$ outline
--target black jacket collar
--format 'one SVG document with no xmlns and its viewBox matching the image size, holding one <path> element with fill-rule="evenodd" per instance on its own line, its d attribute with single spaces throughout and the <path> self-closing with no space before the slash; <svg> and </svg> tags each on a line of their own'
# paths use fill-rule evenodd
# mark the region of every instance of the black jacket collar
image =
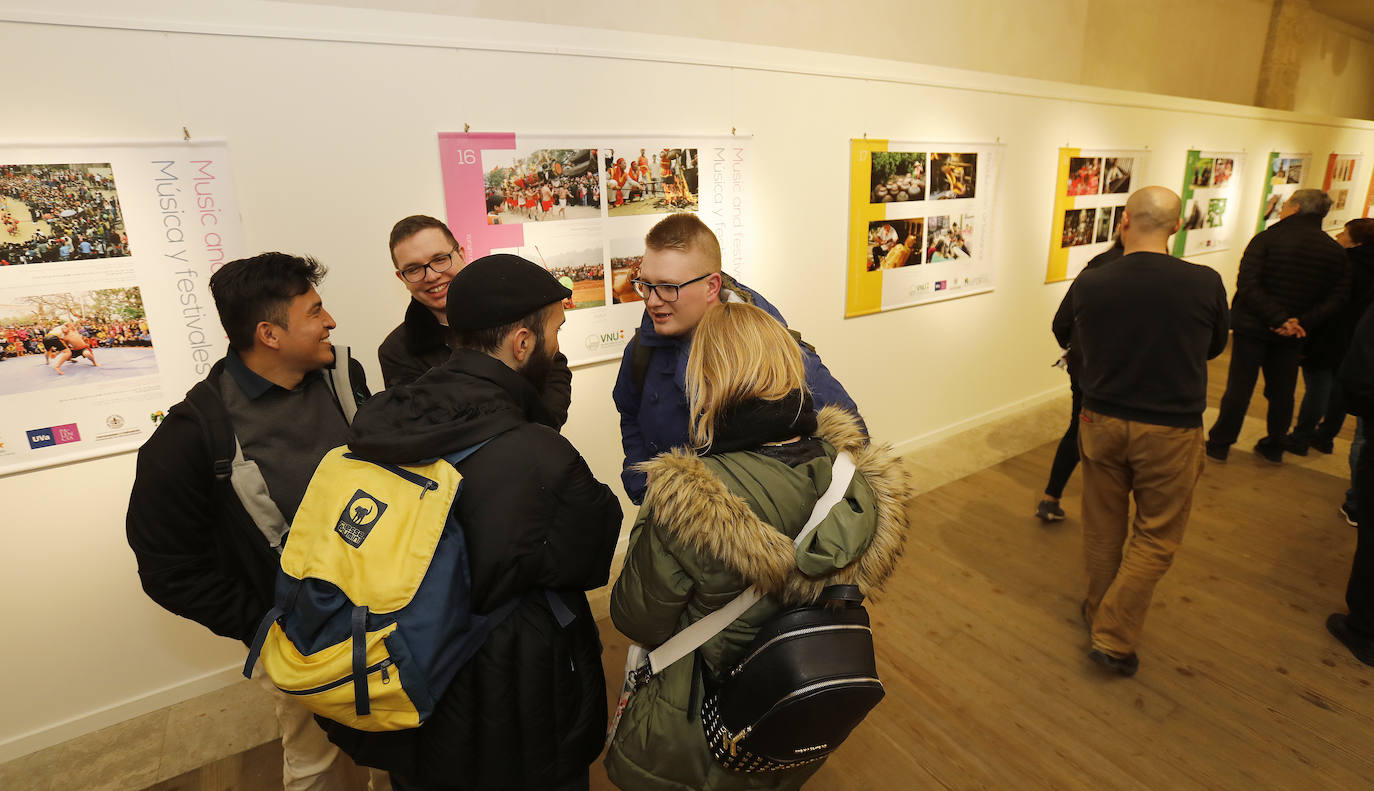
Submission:
<svg viewBox="0 0 1374 791">
<path fill-rule="evenodd" d="M 407 309 L 403 322 L 406 348 L 412 354 L 418 356 L 445 347 L 449 329 L 441 324 L 431 311 L 412 297 Z"/>
</svg>

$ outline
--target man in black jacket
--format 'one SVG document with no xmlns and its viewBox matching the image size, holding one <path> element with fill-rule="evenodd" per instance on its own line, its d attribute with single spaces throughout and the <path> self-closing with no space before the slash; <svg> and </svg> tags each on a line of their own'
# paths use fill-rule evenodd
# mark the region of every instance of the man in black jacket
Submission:
<svg viewBox="0 0 1374 791">
<path fill-rule="evenodd" d="M 339 360 L 328 336 L 335 325 L 314 287 L 326 271 L 317 262 L 278 252 L 227 263 L 210 278 L 210 288 L 230 345 L 229 351 L 166 417 L 140 451 L 125 526 L 145 593 L 166 609 L 247 644 L 271 605 L 282 538 L 301 500 L 315 466 L 327 451 L 343 443 L 356 404 L 368 395 L 362 367 L 350 358 Z M 289 791 L 345 788 L 334 765 L 339 756 L 303 706 L 266 684 L 275 694 L 276 712 L 283 731 L 284 787 Z"/>
<path fill-rule="evenodd" d="M 1083 530 L 1089 585 L 1081 611 L 1092 637 L 1091 659 L 1122 675 L 1132 675 L 1139 665 L 1136 650 L 1155 586 L 1170 566 L 1188 521 L 1194 488 L 1202 469 L 1202 416 L 1206 403 L 1207 361 L 1225 350 L 1228 320 L 1225 289 L 1216 271 L 1168 256 L 1167 240 L 1180 226 L 1181 202 L 1177 195 L 1163 187 L 1147 187 L 1130 196 L 1121 225 L 1123 256 L 1113 264 L 1080 275 L 1069 291 L 1074 333 L 1083 353 L 1080 382 L 1083 392 L 1079 439 L 1083 470 Z M 1134 520 L 1128 523 L 1132 493 L 1137 504 Z"/>
<path fill-rule="evenodd" d="M 442 695 L 431 718 L 415 730 L 378 734 L 329 725 L 331 738 L 360 763 L 390 770 L 396 791 L 588 788 L 588 767 L 601 750 L 606 727 L 606 700 L 598 634 L 583 592 L 605 585 L 621 524 L 620 503 L 608 487 L 596 480 L 580 454 L 560 435 L 539 393 L 558 352 L 557 332 L 565 317 L 561 301 L 572 293 L 538 265 L 515 256 L 493 255 L 474 261 L 453 277 L 447 315 L 457 348 L 447 360 L 410 384 L 393 387 L 370 400 L 359 412 L 348 441 L 352 451 L 369 461 L 402 464 L 438 457 L 485 442 L 481 449 L 457 464 L 464 486 L 453 507 L 468 546 L 473 610 L 487 613 L 515 600 L 520 605 L 499 624 Z"/>
<path fill-rule="evenodd" d="M 1374 667 L 1374 521 L 1367 516 L 1358 520 L 1356 547 L 1346 591 L 1348 614 L 1332 613 L 1326 621 L 1327 629 L 1361 662 Z M 1374 312 L 1367 312 L 1358 324 L 1339 374 L 1348 409 L 1366 422 L 1374 415 Z M 1361 453 L 1356 460 L 1353 485 L 1360 503 L 1374 503 L 1374 453 Z"/>
<path fill-rule="evenodd" d="M 402 323 L 389 333 L 377 351 L 386 388 L 413 382 L 429 369 L 445 362 L 451 353 L 451 340 L 446 310 L 451 282 L 466 263 L 463 250 L 445 223 L 435 218 L 423 215 L 413 215 L 397 222 L 390 233 L 389 247 L 396 275 L 411 293 L 411 300 Z M 566 422 L 571 398 L 571 374 L 566 357 L 560 351 L 554 358 L 553 368 L 541 389 L 541 396 L 558 429 Z"/>
<path fill-rule="evenodd" d="M 1255 447 L 1256 452 L 1272 463 L 1282 463 L 1283 443 L 1291 420 L 1302 338 L 1334 317 L 1349 297 L 1350 269 L 1340 245 L 1321 230 L 1321 221 L 1331 206 L 1331 199 L 1321 190 L 1305 189 L 1296 191 L 1282 207 L 1279 223 L 1253 237 L 1242 256 L 1231 316 L 1234 335 L 1226 389 L 1206 445 L 1207 457 L 1225 463 L 1231 445 L 1237 440 L 1260 369 L 1265 373 L 1264 393 L 1268 401 L 1267 434 Z"/>
</svg>

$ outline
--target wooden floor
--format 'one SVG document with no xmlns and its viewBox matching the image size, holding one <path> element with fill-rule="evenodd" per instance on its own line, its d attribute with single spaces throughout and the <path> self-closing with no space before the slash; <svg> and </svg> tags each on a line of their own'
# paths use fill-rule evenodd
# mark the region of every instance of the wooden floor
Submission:
<svg viewBox="0 0 1374 791">
<path fill-rule="evenodd" d="M 1327 613 L 1344 610 L 1343 595 L 1355 534 L 1335 512 L 1347 483 L 1341 478 L 1293 465 L 1270 466 L 1238 446 L 1227 465 L 1209 465 L 1198 487 L 1190 527 L 1174 567 L 1158 588 L 1141 647 L 1141 671 L 1131 680 L 1104 674 L 1086 659 L 1088 641 L 1077 612 L 1085 587 L 1078 522 L 1079 476 L 1075 475 L 1064 498 L 1069 520 L 1045 528 L 1031 516 L 1055 449 L 1053 442 L 920 497 L 912 503 L 913 529 L 902 564 L 883 599 L 871 606 L 887 698 L 807 786 L 816 789 L 1374 789 L 1374 669 L 1357 663 L 1322 627 Z M 280 747 L 270 745 L 156 787 L 158 791 L 271 787 L 280 765 Z M 626 641 L 603 622 L 608 688 L 618 689 Z M 1225 380 L 1225 358 L 1213 362 L 1211 403 L 1215 404 Z M 593 767 L 593 788 L 610 788 L 599 763 Z M 1259 415 L 1265 402 L 1258 396 L 1250 414 Z"/>
</svg>

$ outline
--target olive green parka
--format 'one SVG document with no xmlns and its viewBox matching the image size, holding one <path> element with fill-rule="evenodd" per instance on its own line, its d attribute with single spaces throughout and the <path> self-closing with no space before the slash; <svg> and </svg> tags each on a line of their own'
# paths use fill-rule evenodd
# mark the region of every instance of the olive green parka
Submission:
<svg viewBox="0 0 1374 791">
<path fill-rule="evenodd" d="M 830 405 L 820 411 L 818 431 L 826 454 L 794 467 L 748 450 L 701 457 L 679 449 L 641 465 L 650 476 L 647 496 L 632 531 L 625 566 L 612 591 L 610 611 L 618 631 L 651 649 L 692 623 L 726 604 L 752 584 L 765 595 L 746 613 L 696 651 L 657 674 L 631 696 L 605 760 L 609 778 L 621 788 L 633 790 L 713 791 L 797 788 L 819 768 L 820 762 L 782 772 L 747 774 L 720 768 L 708 751 L 699 714 L 703 689 L 741 659 L 758 628 L 785 607 L 815 602 L 826 585 L 855 583 L 870 600 L 897 566 L 907 529 L 906 505 L 911 490 L 902 463 L 889 446 L 869 444 L 853 414 Z M 830 482 L 833 459 L 841 449 L 850 453 L 858 468 L 844 498 L 798 548 L 792 542 Z"/>
</svg>

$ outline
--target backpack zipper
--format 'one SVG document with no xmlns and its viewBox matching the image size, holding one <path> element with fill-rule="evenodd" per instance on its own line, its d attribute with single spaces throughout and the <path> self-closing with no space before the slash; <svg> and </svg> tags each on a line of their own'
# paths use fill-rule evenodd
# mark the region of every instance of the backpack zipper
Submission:
<svg viewBox="0 0 1374 791">
<path fill-rule="evenodd" d="M 283 692 L 289 695 L 303 696 L 317 694 L 328 691 L 348 683 L 352 683 L 353 677 L 350 675 L 321 686 L 305 690 L 294 691 L 277 687 Z M 382 683 L 386 684 L 390 683 L 390 676 L 387 668 L 395 664 L 394 660 L 389 657 L 380 662 L 366 668 L 364 674 L 369 675 L 380 670 L 382 678 Z"/>
<path fill-rule="evenodd" d="M 788 632 L 774 637 L 755 650 L 733 668 L 729 674 L 731 678 L 738 675 L 746 665 L 764 651 L 776 643 L 784 640 L 816 633 L 830 631 L 857 630 L 871 632 L 871 627 L 857 624 L 834 624 L 806 628 Z"/>
<path fill-rule="evenodd" d="M 438 483 L 431 479 L 392 464 L 368 461 L 357 456 L 352 453 L 345 453 L 344 457 L 353 460 L 363 461 L 386 470 L 421 488 L 420 498 L 423 499 L 426 493 L 438 490 Z"/>
<path fill-rule="evenodd" d="M 729 751 L 732 756 L 736 755 L 737 746 L 753 729 L 757 724 L 768 716 L 774 710 L 794 698 L 817 690 L 834 686 L 854 684 L 875 684 L 881 688 L 881 683 L 879 679 L 870 677 L 848 678 L 834 679 L 814 683 L 793 691 L 780 699 L 757 719 L 734 735 L 730 735 L 727 729 L 722 734 L 723 744 Z"/>
</svg>

